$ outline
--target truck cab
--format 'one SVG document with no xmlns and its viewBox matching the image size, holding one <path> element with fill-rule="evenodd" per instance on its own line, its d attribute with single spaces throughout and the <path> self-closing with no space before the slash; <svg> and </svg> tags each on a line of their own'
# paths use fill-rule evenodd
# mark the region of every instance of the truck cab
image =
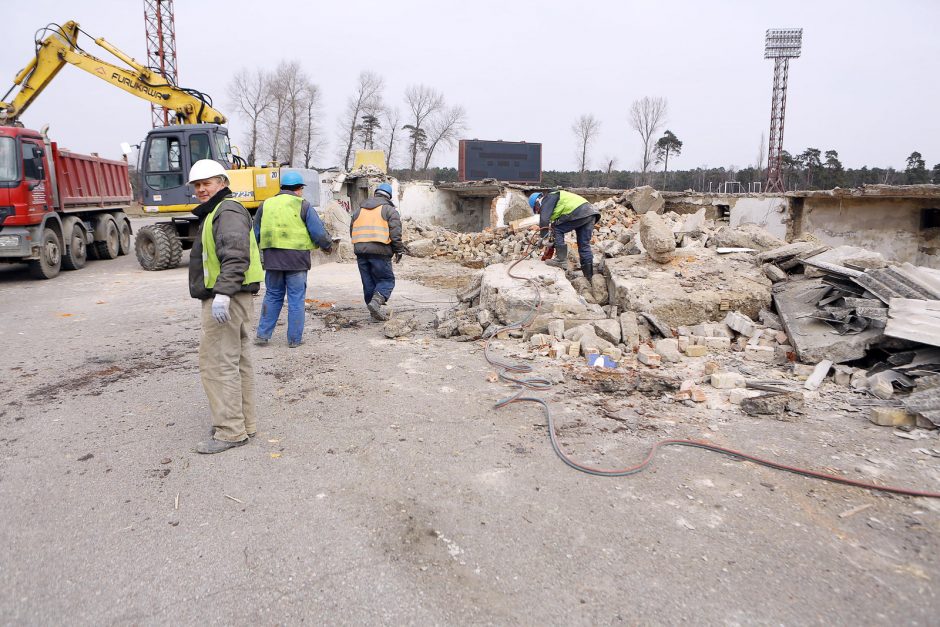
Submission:
<svg viewBox="0 0 940 627">
<path fill-rule="evenodd" d="M 47 150 L 41 135 L 34 131 L 13 127 L 0 127 L 0 230 L 4 227 L 33 225 L 42 221 L 43 216 L 54 209 L 53 187 L 46 164 Z M 3 236 L 0 231 L 0 249 L 6 250 L 26 246 L 26 242 Z"/>
</svg>

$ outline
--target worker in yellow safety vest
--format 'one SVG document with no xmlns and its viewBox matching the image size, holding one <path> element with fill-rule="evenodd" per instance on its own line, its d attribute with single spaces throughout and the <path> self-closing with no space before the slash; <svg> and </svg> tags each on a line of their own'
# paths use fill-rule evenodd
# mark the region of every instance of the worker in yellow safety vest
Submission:
<svg viewBox="0 0 940 627">
<path fill-rule="evenodd" d="M 388 320 L 389 314 L 383 307 L 390 297 L 395 285 L 395 279 L 392 263 L 393 255 L 397 264 L 408 250 L 402 241 L 402 230 L 400 214 L 392 202 L 393 187 L 387 183 L 381 183 L 371 197 L 352 213 L 350 232 L 363 287 L 364 299 L 372 318 L 377 321 Z"/>
<path fill-rule="evenodd" d="M 200 203 L 192 212 L 200 221 L 189 262 L 189 287 L 191 296 L 202 301 L 201 333 L 199 352 L 200 375 L 208 399 L 211 419 L 211 439 L 197 443 L 197 452 L 206 454 L 217 453 L 245 444 L 257 431 L 253 371 L 248 340 L 253 314 L 252 295 L 258 292 L 263 275 L 259 250 L 251 231 L 251 216 L 243 205 L 233 200 L 225 168 L 216 161 L 205 159 L 193 164 L 188 178 Z"/>
<path fill-rule="evenodd" d="M 600 218 L 600 211 L 584 198 L 571 192 L 560 190 L 546 193 L 538 192 L 529 195 L 529 204 L 534 214 L 540 215 L 539 225 L 543 242 L 547 237 L 550 229 L 554 239 L 555 258 L 547 261 L 548 265 L 567 269 L 567 246 L 565 242 L 565 234 L 574 230 L 576 235 L 579 259 L 583 275 L 590 281 L 593 275 L 593 257 L 590 243 L 595 224 Z"/>
<path fill-rule="evenodd" d="M 280 193 L 264 201 L 255 216 L 255 235 L 263 252 L 263 262 L 265 273 L 265 293 L 257 328 L 255 344 L 266 345 L 272 336 L 286 297 L 288 303 L 287 332 L 288 348 L 296 348 L 303 343 L 305 312 L 304 308 L 307 290 L 307 274 L 311 267 L 311 250 L 320 249 L 327 254 L 332 253 L 332 241 L 316 211 L 303 196 L 305 183 L 299 171 L 282 172 Z"/>
</svg>

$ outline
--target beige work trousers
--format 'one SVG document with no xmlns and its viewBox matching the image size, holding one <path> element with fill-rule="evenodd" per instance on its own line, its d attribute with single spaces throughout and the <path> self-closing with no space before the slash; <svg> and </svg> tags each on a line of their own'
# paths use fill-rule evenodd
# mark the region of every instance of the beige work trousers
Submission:
<svg viewBox="0 0 940 627">
<path fill-rule="evenodd" d="M 254 376 L 250 353 L 249 333 L 252 328 L 253 308 L 252 295 L 247 292 L 240 292 L 231 297 L 229 311 L 231 318 L 228 322 L 220 324 L 211 315 L 212 298 L 202 301 L 202 328 L 199 353 L 199 366 L 202 381 L 209 404 L 215 439 L 229 442 L 242 441 L 257 431 L 254 386 Z"/>
</svg>

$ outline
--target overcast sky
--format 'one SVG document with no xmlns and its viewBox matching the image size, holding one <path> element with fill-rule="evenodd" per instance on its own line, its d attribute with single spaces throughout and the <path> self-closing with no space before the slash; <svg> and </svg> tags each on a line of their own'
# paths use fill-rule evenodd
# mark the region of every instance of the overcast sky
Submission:
<svg viewBox="0 0 940 627">
<path fill-rule="evenodd" d="M 543 143 L 543 169 L 575 169 L 574 120 L 587 112 L 602 120 L 601 136 L 591 151 L 591 164 L 598 168 L 605 157 L 616 157 L 619 168 L 636 168 L 641 142 L 627 122 L 631 101 L 646 95 L 666 97 L 669 105 L 668 126 L 684 143 L 682 155 L 670 161 L 670 167 L 749 165 L 755 163 L 762 134 L 768 132 L 773 62 L 762 58 L 766 28 L 803 27 L 803 57 L 791 62 L 784 147 L 795 155 L 809 146 L 837 150 L 845 166 L 893 166 L 901 169 L 912 150 L 921 151 L 929 167 L 940 162 L 940 85 L 935 67 L 940 56 L 940 2 L 933 0 L 857 1 L 609 1 L 372 1 L 347 2 L 175 0 L 180 83 L 213 95 L 216 107 L 228 115 L 235 144 L 244 144 L 245 127 L 226 98 L 226 88 L 233 73 L 242 68 L 275 67 L 281 59 L 298 60 L 323 93 L 323 126 L 331 142 L 316 164 L 336 164 L 335 124 L 361 70 L 373 70 L 386 78 L 386 101 L 400 105 L 405 86 L 422 83 L 442 91 L 449 103 L 464 105 L 469 116 L 467 138 L 517 140 Z M 120 141 L 139 142 L 150 127 L 149 105 L 73 67 L 66 67 L 24 115 L 24 124 L 35 129 L 49 122 L 54 139 L 73 150 L 118 156 Z M 50 22 L 78 21 L 87 33 L 103 37 L 140 61 L 146 58 L 142 0 L 32 0 L 3 7 L 4 36 L 0 45 L 0 97 L 33 54 L 33 32 Z M 437 155 L 435 165 L 456 166 L 455 150 Z M 96 47 L 87 39 L 82 45 L 90 51 Z"/>
</svg>

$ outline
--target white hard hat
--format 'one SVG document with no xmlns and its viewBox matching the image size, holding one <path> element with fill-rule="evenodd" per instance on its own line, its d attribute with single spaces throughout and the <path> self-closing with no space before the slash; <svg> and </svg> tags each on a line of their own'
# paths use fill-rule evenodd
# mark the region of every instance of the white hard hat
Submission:
<svg viewBox="0 0 940 627">
<path fill-rule="evenodd" d="M 189 183 L 193 183 L 196 181 L 212 178 L 217 176 L 221 176 L 228 180 L 224 166 L 214 160 L 208 159 L 203 159 L 195 162 L 190 170 Z"/>
</svg>

